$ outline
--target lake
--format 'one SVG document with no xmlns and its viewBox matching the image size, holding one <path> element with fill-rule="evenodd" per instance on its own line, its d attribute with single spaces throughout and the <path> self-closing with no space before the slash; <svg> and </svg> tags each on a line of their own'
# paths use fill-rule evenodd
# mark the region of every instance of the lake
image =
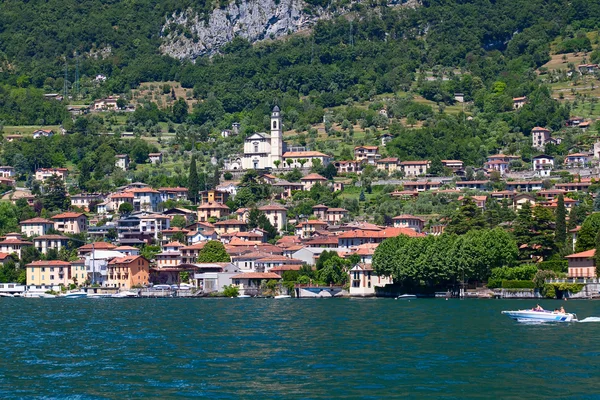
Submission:
<svg viewBox="0 0 600 400">
<path fill-rule="evenodd" d="M 350 398 L 522 398 L 525 394 L 537 398 L 593 398 L 600 396 L 600 323 L 544 324 L 540 325 L 520 324 L 500 314 L 501 310 L 533 307 L 534 302 L 517 300 L 468 300 L 420 299 L 408 302 L 388 299 L 45 299 L 0 298 L 1 324 L 0 399 L 78 399 L 197 398 L 226 399 L 251 398 L 311 399 Z M 592 316 L 600 317 L 600 301 L 562 301 L 540 301 L 545 308 L 552 309 L 563 305 L 581 319 Z"/>
</svg>

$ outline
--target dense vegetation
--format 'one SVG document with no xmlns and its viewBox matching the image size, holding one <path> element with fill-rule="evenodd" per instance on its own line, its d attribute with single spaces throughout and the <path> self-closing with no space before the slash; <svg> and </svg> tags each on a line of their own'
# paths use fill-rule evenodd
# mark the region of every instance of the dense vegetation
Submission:
<svg viewBox="0 0 600 400">
<path fill-rule="evenodd" d="M 143 81 L 179 80 L 183 86 L 194 89 L 194 96 L 204 100 L 190 117 L 197 124 L 219 120 L 229 113 L 249 112 L 255 125 L 261 126 L 266 112 L 275 100 L 293 115 L 292 123 L 313 123 L 322 120 L 322 108 L 370 98 L 376 94 L 410 89 L 416 79 L 422 95 L 444 104 L 452 101 L 450 95 L 455 91 L 462 91 L 468 99 L 475 99 L 482 111 L 489 113 L 505 112 L 510 96 L 528 95 L 539 89 L 532 70 L 548 60 L 550 41 L 558 35 L 564 36 L 563 46 L 585 48 L 580 31 L 596 27 L 600 16 L 600 6 L 597 2 L 557 0 L 476 1 L 472 2 L 432 0 L 415 9 L 403 9 L 355 4 L 353 24 L 343 17 L 318 23 L 312 35 L 253 46 L 238 37 L 222 50 L 223 55 L 208 59 L 198 59 L 195 64 L 176 61 L 159 53 L 161 25 L 165 16 L 189 7 L 207 11 L 207 3 L 187 0 L 170 1 L 142 0 L 127 2 L 73 1 L 34 1 L 10 0 L 4 2 L 0 22 L 0 81 L 13 87 L 34 87 L 59 92 L 63 89 L 65 56 L 69 65 L 69 80 L 73 81 L 75 52 L 80 54 L 81 76 L 92 77 L 99 72 L 109 77 L 107 84 L 93 90 L 92 96 L 125 91 Z M 532 105 L 532 121 L 507 121 L 525 131 L 544 118 L 552 125 L 557 123 L 553 113 L 540 117 L 540 112 L 550 106 Z M 449 68 L 450 82 L 424 81 L 421 71 L 434 68 Z M 52 120 L 52 110 L 33 117 L 15 115 L 14 121 Z M 444 136 L 436 125 L 428 134 Z M 9 115 L 4 104 L 0 108 L 0 115 Z M 505 86 L 495 85 L 500 79 Z M 457 127 L 458 131 L 470 131 Z"/>
</svg>

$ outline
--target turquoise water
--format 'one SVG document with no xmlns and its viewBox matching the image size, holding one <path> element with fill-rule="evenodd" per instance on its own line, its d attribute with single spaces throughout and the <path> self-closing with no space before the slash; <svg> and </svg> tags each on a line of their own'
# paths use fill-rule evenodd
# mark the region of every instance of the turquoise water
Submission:
<svg viewBox="0 0 600 400">
<path fill-rule="evenodd" d="M 531 301 L 421 299 L 409 302 L 390 299 L 284 299 L 0 299 L 1 324 L 0 329 L 0 399 L 66 399 L 209 398 L 221 399 L 256 398 L 443 398 L 600 398 L 600 323 L 586 323 L 530 325 L 517 323 L 500 314 L 500 310 L 532 307 Z M 540 304 L 548 309 L 563 305 L 580 317 L 600 316 L 600 301 L 547 301 Z"/>
</svg>

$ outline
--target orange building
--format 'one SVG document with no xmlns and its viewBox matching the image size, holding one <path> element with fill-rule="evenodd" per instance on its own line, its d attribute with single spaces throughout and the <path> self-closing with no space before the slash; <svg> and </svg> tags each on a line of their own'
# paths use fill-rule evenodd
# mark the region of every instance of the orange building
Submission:
<svg viewBox="0 0 600 400">
<path fill-rule="evenodd" d="M 147 285 L 149 282 L 149 262 L 144 256 L 126 256 L 112 259 L 108 264 L 107 272 L 108 274 L 106 283 L 108 287 L 117 287 L 123 289 L 129 289 L 135 286 Z"/>
</svg>

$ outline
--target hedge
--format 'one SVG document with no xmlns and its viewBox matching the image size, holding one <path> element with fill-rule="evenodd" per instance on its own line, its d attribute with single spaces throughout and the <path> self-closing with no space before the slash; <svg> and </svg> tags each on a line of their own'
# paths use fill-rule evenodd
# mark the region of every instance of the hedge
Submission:
<svg viewBox="0 0 600 400">
<path fill-rule="evenodd" d="M 544 261 L 538 264 L 537 265 L 540 270 L 551 270 L 558 273 L 567 272 L 568 268 L 568 261 L 566 260 L 551 260 L 549 261 Z"/>
</svg>

